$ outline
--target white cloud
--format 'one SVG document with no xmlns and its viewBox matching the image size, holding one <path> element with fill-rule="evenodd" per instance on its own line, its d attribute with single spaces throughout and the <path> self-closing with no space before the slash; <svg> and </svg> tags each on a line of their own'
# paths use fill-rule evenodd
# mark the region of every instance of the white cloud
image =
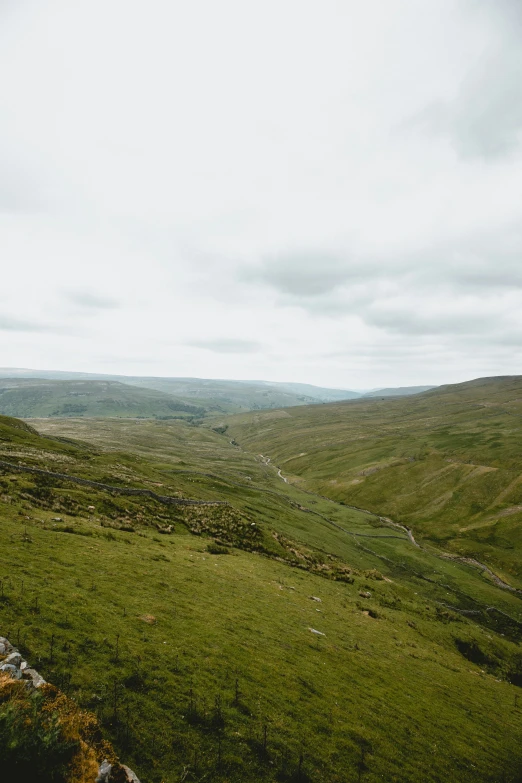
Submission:
<svg viewBox="0 0 522 783">
<path fill-rule="evenodd" d="M 152 374 L 260 378 L 360 387 L 462 380 L 473 375 L 518 372 L 522 281 L 520 104 L 520 5 L 512 0 L 426 0 L 421 4 L 413 0 L 334 0 L 177 1 L 23 0 L 0 5 L 0 72 L 9 76 L 0 83 L 0 260 L 2 271 L 0 336 L 3 364 Z"/>
</svg>

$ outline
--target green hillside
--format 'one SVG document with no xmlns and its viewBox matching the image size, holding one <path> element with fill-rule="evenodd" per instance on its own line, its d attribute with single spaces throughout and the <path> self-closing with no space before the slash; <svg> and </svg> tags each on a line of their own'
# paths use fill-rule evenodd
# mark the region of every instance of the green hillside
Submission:
<svg viewBox="0 0 522 783">
<path fill-rule="evenodd" d="M 397 781 L 518 781 L 522 772 L 518 697 L 522 674 L 522 605 L 519 598 L 474 568 L 413 546 L 403 532 L 367 515 L 285 483 L 263 455 L 235 446 L 230 435 L 178 421 L 49 419 L 35 423 L 49 434 L 44 438 L 17 421 L 0 419 L 0 627 L 15 639 L 48 680 L 62 686 L 80 705 L 95 711 L 114 746 L 145 783 L 160 781 L 316 781 L 322 783 Z M 169 504 L 157 496 L 228 502 L 225 506 L 182 506 Z M 286 420 L 288 411 L 259 414 L 265 428 Z M 32 467 L 59 475 L 21 472 L 16 466 Z M 131 489 L 149 489 L 149 495 L 122 494 Z M 73 477 L 96 481 L 96 486 L 76 483 Z"/>
<path fill-rule="evenodd" d="M 399 399 L 359 401 L 281 412 L 277 418 L 260 414 L 229 419 L 229 432 L 244 447 L 267 454 L 292 482 L 337 500 L 374 511 L 412 527 L 416 537 L 489 564 L 508 580 L 522 587 L 522 454 L 520 448 L 522 433 L 522 377 L 484 379 L 444 387 L 413 397 Z"/>
<path fill-rule="evenodd" d="M 33 379 L 0 379 L 0 414 L 18 417 L 31 418 L 52 416 L 121 417 L 170 418 L 174 417 L 201 416 L 205 411 L 204 407 L 190 403 L 170 395 L 147 389 L 136 388 L 119 382 L 86 380 L 68 381 Z"/>
</svg>

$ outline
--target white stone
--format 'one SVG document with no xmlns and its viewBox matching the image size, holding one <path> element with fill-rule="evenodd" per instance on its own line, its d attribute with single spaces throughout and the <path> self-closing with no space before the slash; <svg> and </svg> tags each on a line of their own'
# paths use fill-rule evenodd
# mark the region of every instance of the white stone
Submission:
<svg viewBox="0 0 522 783">
<path fill-rule="evenodd" d="M 20 665 L 22 661 L 22 657 L 20 653 L 18 652 L 12 652 L 12 653 L 8 655 L 4 662 L 4 663 L 13 665 L 18 668 Z"/>
<path fill-rule="evenodd" d="M 109 777 L 112 769 L 112 765 L 108 763 L 105 759 L 100 766 L 98 771 L 98 775 L 96 779 L 96 783 L 108 783 Z"/>
<path fill-rule="evenodd" d="M 47 683 L 42 676 L 37 673 L 34 669 L 26 668 L 23 672 L 24 679 L 30 680 L 36 689 Z M 20 676 L 22 676 L 22 672 L 20 672 Z"/>
<path fill-rule="evenodd" d="M 5 664 L 5 663 L 0 666 L 0 671 L 2 671 L 9 674 L 12 678 L 17 679 L 21 679 L 22 675 L 21 671 L 15 666 L 11 664 Z"/>
</svg>

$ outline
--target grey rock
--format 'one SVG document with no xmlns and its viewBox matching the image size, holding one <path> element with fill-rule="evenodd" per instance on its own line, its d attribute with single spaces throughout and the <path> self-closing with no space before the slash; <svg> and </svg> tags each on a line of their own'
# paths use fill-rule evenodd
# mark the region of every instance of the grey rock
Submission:
<svg viewBox="0 0 522 783">
<path fill-rule="evenodd" d="M 132 770 L 125 765 L 122 765 L 127 775 L 127 777 L 128 783 L 140 783 L 139 779 L 138 778 Z"/>
<path fill-rule="evenodd" d="M 98 772 L 98 776 L 95 783 L 111 783 L 111 775 L 113 767 L 105 759 L 100 766 Z M 140 783 L 139 779 L 131 769 L 125 765 L 121 765 L 121 769 L 125 772 L 126 777 L 125 778 L 126 783 Z M 118 764 L 118 769 L 120 768 Z"/>
<path fill-rule="evenodd" d="M 15 665 L 5 663 L 0 666 L 0 670 L 9 674 L 12 678 L 17 680 L 22 678 L 22 673 Z"/>
<path fill-rule="evenodd" d="M 7 650 L 6 645 L 0 642 L 0 655 L 5 655 Z"/>
<path fill-rule="evenodd" d="M 28 669 L 28 665 L 26 661 L 22 661 L 19 668 L 20 668 L 21 671 L 24 671 L 27 667 Z"/>
<path fill-rule="evenodd" d="M 4 637 L 0 637 L 0 644 L 4 649 L 4 653 L 1 654 L 6 654 L 10 652 L 14 649 L 13 647 L 8 640 Z"/>
<path fill-rule="evenodd" d="M 27 668 L 22 672 L 20 672 L 20 676 L 23 676 L 23 678 L 30 681 L 35 688 L 38 688 L 47 683 L 42 676 L 37 672 L 33 669 Z"/>
<path fill-rule="evenodd" d="M 105 759 L 100 766 L 98 771 L 98 775 L 95 783 L 108 783 L 110 774 L 112 769 L 112 765 L 108 763 Z"/>
<path fill-rule="evenodd" d="M 22 657 L 20 653 L 18 652 L 11 652 L 7 657 L 4 662 L 6 664 L 10 664 L 16 667 L 19 667 L 22 661 Z"/>
</svg>

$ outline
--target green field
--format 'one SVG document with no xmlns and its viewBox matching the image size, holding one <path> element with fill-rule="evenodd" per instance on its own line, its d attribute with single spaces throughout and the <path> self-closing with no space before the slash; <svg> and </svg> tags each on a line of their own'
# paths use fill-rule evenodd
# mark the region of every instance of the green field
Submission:
<svg viewBox="0 0 522 783">
<path fill-rule="evenodd" d="M 519 694 L 522 681 L 522 605 L 517 594 L 501 589 L 475 568 L 442 558 L 437 547 L 416 548 L 402 531 L 383 524 L 379 519 L 282 481 L 260 448 L 248 446 L 245 430 L 239 447 L 231 434 L 246 424 L 231 418 L 225 434 L 179 421 L 45 419 L 35 425 L 50 437 L 42 437 L 6 419 L 0 427 L 0 460 L 90 479 L 115 487 L 148 489 L 162 495 L 228 502 L 227 506 L 178 507 L 5 467 L 1 468 L 0 564 L 3 587 L 0 624 L 46 677 L 98 714 L 106 734 L 144 783 L 160 781 L 374 781 L 519 781 L 522 771 Z M 287 420 L 287 411 L 263 415 L 260 433 Z M 327 413 L 341 405 L 302 409 Z"/>
</svg>

